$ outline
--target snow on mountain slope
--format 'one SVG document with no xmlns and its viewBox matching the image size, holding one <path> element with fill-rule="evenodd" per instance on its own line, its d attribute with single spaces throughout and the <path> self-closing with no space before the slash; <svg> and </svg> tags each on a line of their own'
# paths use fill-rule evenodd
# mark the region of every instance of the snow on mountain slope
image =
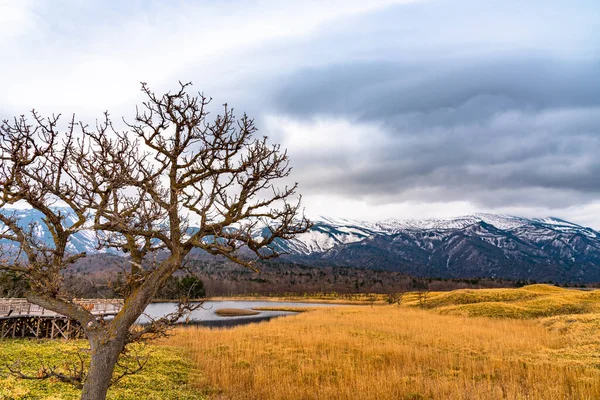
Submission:
<svg viewBox="0 0 600 400">
<path fill-rule="evenodd" d="M 387 232 L 396 232 L 406 230 L 421 230 L 436 231 L 462 229 L 480 222 L 484 222 L 494 226 L 499 229 L 512 229 L 527 224 L 530 220 L 523 218 L 511 216 L 494 214 L 474 214 L 454 218 L 442 219 L 423 219 L 419 220 L 411 219 L 404 220 L 396 219 L 388 219 L 376 224 Z"/>
<path fill-rule="evenodd" d="M 599 238 L 600 234 L 594 230 L 556 218 L 548 218 L 530 219 L 506 215 L 490 214 L 474 214 L 454 218 L 442 219 L 405 219 L 389 219 L 377 222 L 371 222 L 340 218 L 320 217 L 313 219 L 314 227 L 309 231 L 299 235 L 285 244 L 286 250 L 303 254 L 308 254 L 316 252 L 325 252 L 339 245 L 359 242 L 367 238 L 379 235 L 393 235 L 403 232 L 429 232 L 430 237 L 436 232 L 443 232 L 463 230 L 470 226 L 483 222 L 501 230 L 517 233 L 521 236 L 528 233 L 541 239 L 551 237 L 558 232 L 577 232 L 592 238 Z M 81 230 L 73 235 L 70 245 L 74 250 L 96 252 L 97 248 L 97 241 L 95 233 L 87 230 Z M 15 214 L 20 220 L 20 225 L 25 227 L 41 221 L 42 215 L 37 211 L 29 209 L 7 209 L 2 212 L 9 214 Z M 38 224 L 35 228 L 35 233 L 38 238 L 45 241 L 51 241 L 51 236 L 43 224 Z M 65 208 L 65 226 L 75 223 L 75 216 L 71 214 Z"/>
<path fill-rule="evenodd" d="M 555 218 L 531 219 L 506 215 L 486 214 L 476 214 L 448 219 L 404 220 L 390 219 L 375 223 L 326 219 L 318 220 L 312 231 L 285 244 L 297 261 L 394 270 L 422 276 L 447 277 L 469 277 L 478 276 L 577 282 L 600 281 L 600 233 L 592 229 Z M 310 241 L 318 237 L 318 243 Z M 320 232 L 318 236 L 314 235 L 315 231 Z"/>
<path fill-rule="evenodd" d="M 335 219 L 322 217 L 313 220 L 314 225 L 310 231 L 297 235 L 294 239 L 284 242 L 280 242 L 280 246 L 287 252 L 299 254 L 309 254 L 328 251 L 330 249 L 338 245 L 359 242 L 375 234 L 384 233 L 373 224 L 365 222 L 343 219 Z"/>
<path fill-rule="evenodd" d="M 51 234 L 42 220 L 43 216 L 41 212 L 31 209 L 4 209 L 0 211 L 6 216 L 15 216 L 18 220 L 18 224 L 22 227 L 27 229 L 31 227 L 36 238 L 50 245 L 53 243 Z M 82 252 L 95 253 L 104 252 L 104 250 L 98 248 L 96 234 L 88 230 L 82 229 L 72 235 L 70 240 L 67 245 L 67 250 L 74 252 Z M 77 221 L 76 216 L 66 208 L 56 208 L 66 215 L 62 225 L 67 228 Z M 7 240 L 0 240 L 0 245 L 10 246 L 15 244 Z M 0 229 L 4 225 L 0 223 Z"/>
<path fill-rule="evenodd" d="M 524 227 L 533 233 L 537 228 L 543 227 L 558 232 L 572 232 L 576 231 L 591 237 L 597 237 L 598 233 L 592 229 L 555 218 L 528 219 L 514 216 L 482 213 L 445 219 L 408 219 L 404 220 L 398 219 L 388 219 L 377 222 L 370 222 L 346 219 L 337 219 L 325 217 L 319 217 L 313 220 L 315 225 L 312 230 L 291 240 L 293 244 L 289 247 L 296 249 L 299 253 L 322 252 L 330 249 L 337 245 L 357 242 L 374 235 L 391 235 L 403 232 L 438 232 L 462 230 L 470 226 L 482 223 L 488 224 L 500 230 L 511 232 L 515 232 Z"/>
<path fill-rule="evenodd" d="M 375 222 L 320 217 L 313 220 L 314 225 L 309 231 L 289 240 L 276 240 L 276 244 L 289 260 L 316 265 L 336 265 L 393 270 L 419 276 L 442 277 L 500 277 L 508 279 L 529 279 L 571 282 L 585 282 L 600 281 L 600 233 L 593 229 L 556 218 L 525 218 L 513 216 L 492 214 L 475 214 L 448 219 L 403 220 L 391 219 Z M 38 238 L 51 244 L 51 235 L 43 224 L 34 225 L 41 220 L 41 213 L 31 210 L 1 211 L 14 213 L 19 218 L 21 226 L 34 226 L 34 232 Z M 82 229 L 73 235 L 68 246 L 71 251 L 85 251 L 91 254 L 98 253 L 96 234 Z M 256 236 L 268 237 L 270 230 L 266 227 L 256 230 Z M 74 222 L 66 217 L 65 225 Z"/>
</svg>

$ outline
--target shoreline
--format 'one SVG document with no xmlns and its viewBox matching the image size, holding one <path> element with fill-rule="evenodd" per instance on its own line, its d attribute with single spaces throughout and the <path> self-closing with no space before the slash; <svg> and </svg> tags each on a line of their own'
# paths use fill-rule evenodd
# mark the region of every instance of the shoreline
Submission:
<svg viewBox="0 0 600 400">
<path fill-rule="evenodd" d="M 366 300 L 354 300 L 332 299 L 307 298 L 301 297 L 266 297 L 244 296 L 216 296 L 197 299 L 192 299 L 189 301 L 193 303 L 202 302 L 209 302 L 244 301 L 269 302 L 279 302 L 302 303 L 315 303 L 328 304 L 351 305 L 370 305 L 371 303 Z M 174 299 L 153 299 L 151 303 L 178 303 L 178 300 Z M 386 301 L 378 300 L 373 304 L 378 305 L 386 304 Z"/>
</svg>

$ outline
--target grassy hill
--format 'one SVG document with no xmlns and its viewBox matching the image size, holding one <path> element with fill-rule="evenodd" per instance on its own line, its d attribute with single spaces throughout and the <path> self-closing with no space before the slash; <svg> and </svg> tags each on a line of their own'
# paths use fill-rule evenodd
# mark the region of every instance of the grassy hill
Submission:
<svg viewBox="0 0 600 400">
<path fill-rule="evenodd" d="M 498 318 L 517 318 L 521 319 L 547 317 L 557 315 L 591 313 L 600 312 L 600 291 L 585 291 L 561 288 L 548 285 L 537 284 L 515 289 L 501 289 L 459 290 L 448 292 L 429 293 L 424 308 L 433 309 L 442 314 L 447 314 L 467 316 L 478 316 Z M 413 306 L 421 306 L 415 293 L 406 296 L 406 303 Z"/>
</svg>

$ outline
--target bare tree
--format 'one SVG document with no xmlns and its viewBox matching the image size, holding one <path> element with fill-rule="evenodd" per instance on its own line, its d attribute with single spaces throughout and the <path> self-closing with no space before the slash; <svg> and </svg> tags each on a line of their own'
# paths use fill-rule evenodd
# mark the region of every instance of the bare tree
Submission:
<svg viewBox="0 0 600 400">
<path fill-rule="evenodd" d="M 181 84 L 177 91 L 158 96 L 143 82 L 142 89 L 147 98 L 125 131 L 116 131 L 108 114 L 93 128 L 72 119 L 64 133 L 58 129 L 59 116 L 43 119 L 34 110 L 32 122 L 23 116 L 4 122 L 0 130 L 0 210 L 0 238 L 18 244 L 18 250 L 0 267 L 26 275 L 31 286 L 27 300 L 78 321 L 87 334 L 91 352 L 89 369 L 83 384 L 82 399 L 104 399 L 120 354 L 127 344 L 148 335 L 159 334 L 164 326 L 174 321 L 168 318 L 142 329 L 131 328 L 151 300 L 172 274 L 182 267 L 187 256 L 195 249 L 223 257 L 256 270 L 255 260 L 278 257 L 277 240 L 289 238 L 308 229 L 311 223 L 302 216 L 299 197 L 292 204 L 289 200 L 296 195 L 296 185 L 280 188 L 274 183 L 290 174 L 287 154 L 277 145 L 269 145 L 266 137 L 255 138 L 256 129 L 253 120 L 244 115 L 238 120 L 227 106 L 210 122 L 207 117 L 210 100 L 203 95 L 189 95 L 190 83 Z M 100 247 L 117 249 L 128 254 L 131 265 L 127 278 L 124 306 L 114 319 L 106 320 L 96 317 L 75 302 L 62 284 L 62 271 L 86 254 L 69 251 L 69 238 L 82 229 L 95 231 Z M 38 239 L 35 226 L 23 227 L 17 217 L 4 208 L 23 202 L 45 215 L 42 222 L 53 236 L 52 246 Z M 69 207 L 67 213 L 56 205 Z"/>
<path fill-rule="evenodd" d="M 371 307 L 372 309 L 374 304 L 378 299 L 378 295 L 375 293 L 368 293 L 366 296 L 367 301 L 370 303 Z"/>
<path fill-rule="evenodd" d="M 421 308 L 425 308 L 427 305 L 427 301 L 429 294 L 430 293 L 426 290 L 418 292 L 417 293 L 417 298 L 419 305 Z"/>
<path fill-rule="evenodd" d="M 405 293 L 403 292 L 394 292 L 388 294 L 386 299 L 389 305 L 397 304 L 400 306 L 402 302 Z"/>
</svg>

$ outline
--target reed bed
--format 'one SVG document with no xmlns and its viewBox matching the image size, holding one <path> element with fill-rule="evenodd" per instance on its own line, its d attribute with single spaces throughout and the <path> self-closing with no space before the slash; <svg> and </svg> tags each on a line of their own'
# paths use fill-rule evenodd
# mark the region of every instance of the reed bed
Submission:
<svg viewBox="0 0 600 400">
<path fill-rule="evenodd" d="M 194 383 L 201 393 L 220 399 L 594 399 L 600 398 L 600 371 L 597 367 L 598 341 L 594 337 L 598 331 L 591 328 L 575 328 L 590 322 L 581 318 L 572 323 L 567 317 L 542 320 L 499 319 L 444 315 L 433 311 L 394 306 L 358 307 L 318 308 L 299 315 L 226 330 L 213 330 L 206 328 L 180 328 L 164 344 L 183 348 L 191 357 L 198 371 Z M 581 334 L 588 335 L 588 340 L 581 340 Z M 591 318 L 595 325 L 600 318 Z"/>
<path fill-rule="evenodd" d="M 215 314 L 224 317 L 247 316 L 248 316 L 260 314 L 260 312 L 258 311 L 251 310 L 247 309 L 229 308 L 224 308 L 220 309 L 216 309 Z"/>
</svg>

